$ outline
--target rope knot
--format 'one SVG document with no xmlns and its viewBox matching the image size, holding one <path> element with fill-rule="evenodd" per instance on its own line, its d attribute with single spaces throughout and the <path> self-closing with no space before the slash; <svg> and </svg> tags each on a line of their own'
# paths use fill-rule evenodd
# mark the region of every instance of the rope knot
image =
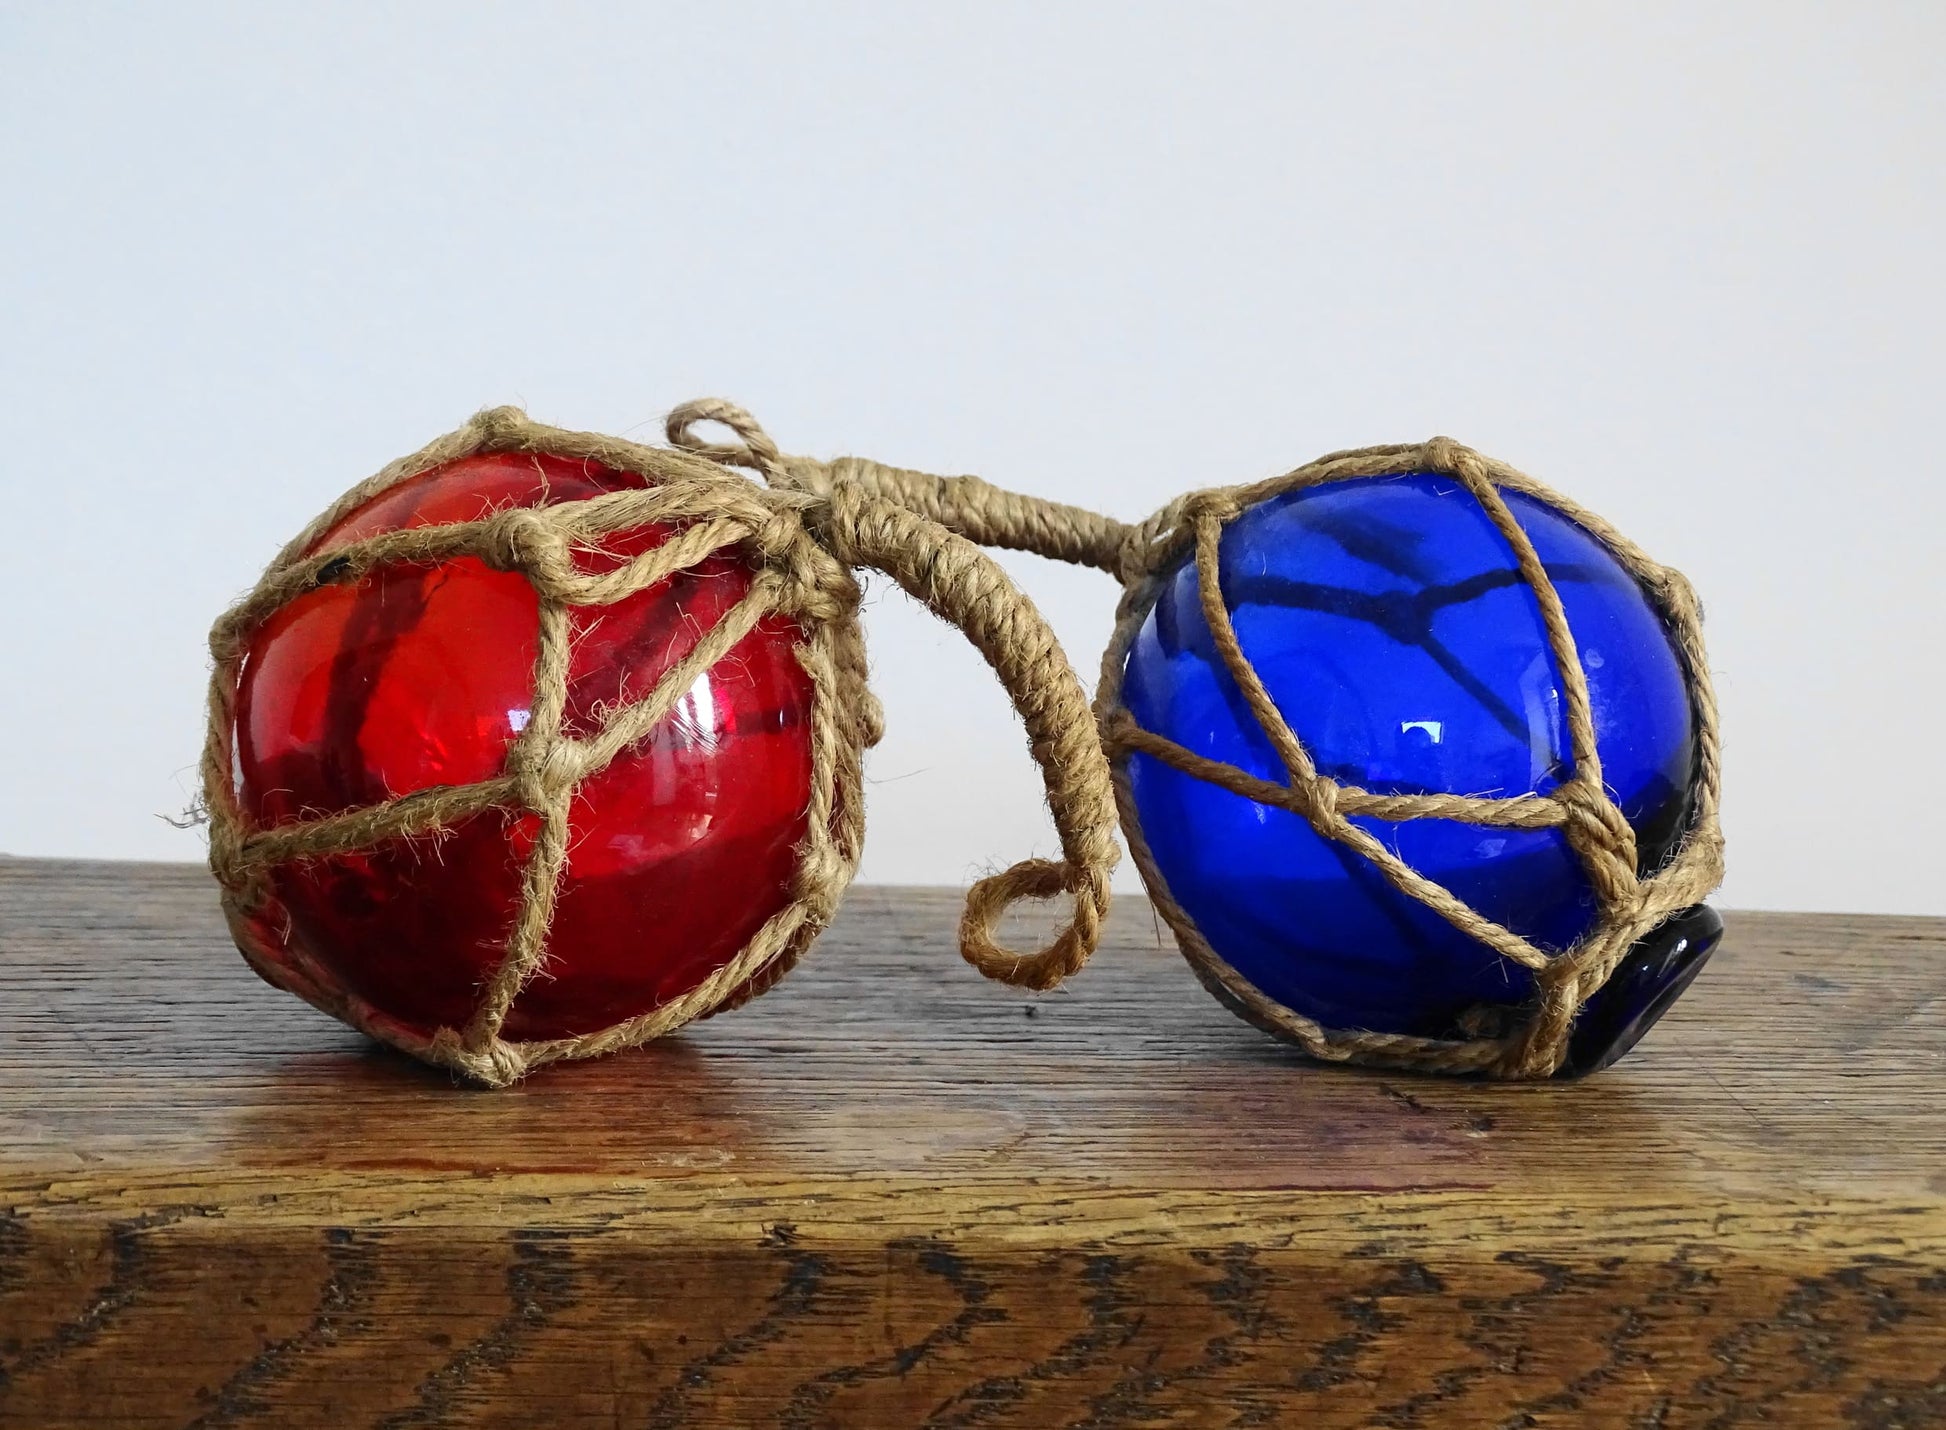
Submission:
<svg viewBox="0 0 1946 1430">
<path fill-rule="evenodd" d="M 479 558 L 492 569 L 522 573 L 544 580 L 554 577 L 567 559 L 566 540 L 552 519 L 541 509 L 517 507 L 502 512 L 488 520 L 485 547 Z"/>
<path fill-rule="evenodd" d="M 1624 906 L 1635 898 L 1640 882 L 1637 872 L 1638 852 L 1634 830 L 1620 810 L 1602 789 L 1577 779 L 1561 787 L 1555 795 L 1567 812 L 1563 833 L 1576 851 L 1605 908 Z"/>
<path fill-rule="evenodd" d="M 818 543 L 846 568 L 869 564 L 861 558 L 860 549 L 870 542 L 863 531 L 870 516 L 865 495 L 859 487 L 849 483 L 836 483 L 808 513 Z"/>
<path fill-rule="evenodd" d="M 885 731 L 885 721 L 883 705 L 876 695 L 868 689 L 863 689 L 853 710 L 853 724 L 862 745 L 868 748 L 875 747 L 882 741 Z"/>
<path fill-rule="evenodd" d="M 1212 521 L 1221 528 L 1240 515 L 1241 507 L 1234 495 L 1228 490 L 1219 488 L 1195 492 L 1182 501 L 1178 516 L 1181 525 L 1194 529 L 1206 521 Z"/>
<path fill-rule="evenodd" d="M 1484 466 L 1477 452 L 1447 436 L 1437 435 L 1424 442 L 1420 463 L 1428 470 L 1459 476 L 1471 476 L 1477 480 L 1484 477 Z"/>
<path fill-rule="evenodd" d="M 1681 572 L 1669 567 L 1656 567 L 1644 582 L 1659 598 L 1665 610 L 1680 625 L 1700 625 L 1704 617 L 1702 606 L 1693 586 Z"/>
<path fill-rule="evenodd" d="M 480 410 L 474 415 L 469 425 L 480 434 L 486 444 L 493 447 L 513 445 L 532 425 L 526 413 L 513 405 L 500 405 Z"/>
<path fill-rule="evenodd" d="M 517 744 L 508 759 L 508 772 L 515 779 L 520 803 L 538 812 L 547 810 L 574 788 L 586 773 L 586 759 L 582 747 L 569 739 L 555 739 L 543 745 L 524 742 Z"/>
<path fill-rule="evenodd" d="M 826 841 L 814 841 L 799 847 L 799 864 L 793 887 L 794 896 L 806 906 L 808 918 L 818 926 L 828 925 L 834 913 L 839 893 L 849 881 L 850 871 L 840 853 Z"/>
<path fill-rule="evenodd" d="M 789 553 L 806 535 L 802 511 L 798 507 L 780 505 L 772 508 L 762 522 L 751 529 L 750 539 L 765 556 L 775 558 Z"/>
<path fill-rule="evenodd" d="M 482 1047 L 469 1047 L 457 1031 L 442 1026 L 434 1035 L 429 1046 L 429 1055 L 432 1061 L 451 1068 L 491 1087 L 502 1088 L 519 1081 L 528 1070 L 527 1059 L 517 1047 L 497 1037 Z"/>
<path fill-rule="evenodd" d="M 251 871 L 245 855 L 245 836 L 242 829 L 231 819 L 211 817 L 208 827 L 209 861 L 214 875 L 225 888 L 236 889 L 242 887 Z"/>
</svg>

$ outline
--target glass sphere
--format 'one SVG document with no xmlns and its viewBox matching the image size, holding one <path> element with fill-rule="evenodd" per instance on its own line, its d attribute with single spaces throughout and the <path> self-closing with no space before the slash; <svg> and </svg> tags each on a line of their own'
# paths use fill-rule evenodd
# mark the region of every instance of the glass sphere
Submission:
<svg viewBox="0 0 1946 1430">
<path fill-rule="evenodd" d="M 1560 679 L 1536 602 L 1505 539 L 1462 484 L 1438 474 L 1328 482 L 1261 501 L 1227 526 L 1220 542 L 1220 588 L 1243 651 L 1322 774 L 1375 792 L 1503 797 L 1552 791 L 1573 772 Z M 1463 1038 L 1462 1016 L 1484 1004 L 1517 1008 L 1534 994 L 1533 976 L 1400 892 L 1365 857 L 1320 836 L 1298 815 L 1254 802 L 1135 752 L 1127 769 L 1143 835 L 1169 891 L 1221 957 L 1269 998 L 1328 1027 Z M 1512 491 L 1505 498 L 1560 593 L 1586 676 L 1605 783 L 1635 831 L 1644 873 L 1663 865 L 1690 823 L 1697 740 L 1684 669 L 1663 621 L 1638 584 L 1601 543 L 1552 506 Z M 1410 866 L 1545 950 L 1564 950 L 1592 928 L 1599 911 L 1579 863 L 1560 830 L 1522 831 L 1432 818 L 1395 822 L 1356 818 Z M 1128 656 L 1122 696 L 1135 721 L 1196 753 L 1281 784 L 1286 774 L 1218 655 L 1200 606 L 1195 563 L 1187 558 L 1168 580 Z M 1634 1012 L 1652 1002 L 1663 981 L 1610 980 Z M 1688 938 L 1685 968 L 1706 956 L 1713 939 Z M 1643 1030 L 1616 1008 L 1608 1021 L 1638 1037 Z"/>
<path fill-rule="evenodd" d="M 570 818 L 570 849 L 542 967 L 514 1001 L 502 1033 L 516 1040 L 594 1032 L 678 997 L 731 959 L 787 901 L 809 801 L 811 682 L 794 651 L 804 635 L 794 622 L 771 615 L 698 680 L 654 731 L 578 788 Z M 538 599 L 525 577 L 466 558 L 434 564 L 380 566 L 356 584 L 324 586 L 291 601 L 254 633 L 239 675 L 234 734 L 236 792 L 246 816 L 264 828 L 372 805 L 414 791 L 492 779 L 528 718 L 538 642 Z M 504 953 L 539 817 L 490 809 L 438 834 L 391 840 L 368 850 L 281 864 L 269 876 L 275 904 L 254 920 L 254 934 L 274 951 L 296 943 L 312 964 L 387 1015 L 421 1031 L 464 1026 Z M 611 605 L 575 608 L 565 733 L 590 736 L 608 708 L 641 698 L 749 591 L 753 568 L 733 549 Z M 502 508 L 592 497 L 643 484 L 635 475 L 536 453 L 470 456 L 403 482 L 354 510 L 313 543 L 316 552 L 393 529 L 478 519 Z M 668 539 L 669 528 L 647 526 L 615 535 L 577 559 L 586 571 L 609 570 Z"/>
</svg>

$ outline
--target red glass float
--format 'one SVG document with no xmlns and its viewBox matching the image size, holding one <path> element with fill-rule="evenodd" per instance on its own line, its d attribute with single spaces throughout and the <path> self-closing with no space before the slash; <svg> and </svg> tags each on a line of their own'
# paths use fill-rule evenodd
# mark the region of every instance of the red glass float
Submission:
<svg viewBox="0 0 1946 1430">
<path fill-rule="evenodd" d="M 788 902 L 810 796 L 812 683 L 796 653 L 805 635 L 794 620 L 772 613 L 701 674 L 659 725 L 578 788 L 568 823 L 568 847 L 542 964 L 509 1006 L 500 1036 L 513 1041 L 569 1038 L 599 1031 L 667 1004 L 721 968 Z M 379 565 L 353 583 L 320 585 L 283 605 L 249 637 L 236 685 L 232 755 L 237 807 L 260 831 L 372 806 L 417 792 L 493 779 L 530 716 L 538 643 L 538 596 L 526 576 L 467 558 Z M 540 817 L 527 810 L 487 809 L 433 834 L 391 839 L 369 849 L 283 862 L 266 874 L 268 898 L 247 916 L 253 951 L 333 1003 L 348 997 L 416 1039 L 464 1027 L 505 955 Z M 592 736 L 607 712 L 642 698 L 749 592 L 755 568 L 734 545 L 614 604 L 573 607 L 564 735 Z M 396 529 L 480 520 L 504 509 L 591 498 L 645 484 L 643 477 L 582 459 L 527 452 L 487 452 L 452 461 L 392 486 L 341 518 L 305 549 L 312 556 Z M 614 569 L 671 537 L 671 528 L 645 524 L 575 551 L 575 566 L 590 574 Z"/>
</svg>

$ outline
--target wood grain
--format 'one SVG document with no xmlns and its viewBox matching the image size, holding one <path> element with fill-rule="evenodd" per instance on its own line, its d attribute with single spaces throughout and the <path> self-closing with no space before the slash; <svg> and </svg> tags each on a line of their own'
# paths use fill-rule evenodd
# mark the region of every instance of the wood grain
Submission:
<svg viewBox="0 0 1946 1430">
<path fill-rule="evenodd" d="M 1204 996 L 1138 899 L 1122 900 L 1098 961 L 1059 992 L 1027 996 L 981 982 L 953 953 L 953 893 L 860 888 L 802 969 L 760 1002 L 631 1055 L 547 1071 L 512 1092 L 478 1093 L 377 1049 L 253 979 L 226 943 L 207 876 L 186 867 L 0 860 L 0 1425 L 311 1426 L 1865 1426 L 1946 1424 L 1946 920 L 1739 914 L 1706 977 L 1627 1062 L 1585 1084 L 1528 1086 L 1434 1081 L 1308 1065 Z"/>
</svg>

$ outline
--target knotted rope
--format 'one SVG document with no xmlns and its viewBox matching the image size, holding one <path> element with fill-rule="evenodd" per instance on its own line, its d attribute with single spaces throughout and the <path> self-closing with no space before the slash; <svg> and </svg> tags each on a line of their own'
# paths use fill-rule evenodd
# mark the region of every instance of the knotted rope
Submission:
<svg viewBox="0 0 1946 1430">
<path fill-rule="evenodd" d="M 1097 944 L 1118 849 L 1110 774 L 1080 682 L 1039 613 L 983 550 L 840 465 L 786 464 L 757 423 L 728 403 L 696 403 L 670 417 L 674 451 L 543 426 L 512 408 L 494 408 L 350 490 L 276 556 L 253 591 L 216 622 L 202 780 L 213 868 L 237 945 L 260 975 L 374 1037 L 491 1086 L 506 1086 L 535 1066 L 638 1044 L 769 988 L 830 919 L 855 870 L 863 841 L 862 754 L 881 735 L 882 713 L 868 686 L 854 567 L 876 568 L 966 634 L 992 666 L 1019 711 L 1045 782 L 1063 857 L 1022 862 L 973 886 L 961 925 L 962 954 L 987 977 L 1044 990 L 1081 967 Z M 794 619 L 805 636 L 795 652 L 813 683 L 811 803 L 787 903 L 737 955 L 693 988 L 647 1013 L 586 1036 L 512 1043 L 500 1035 L 510 1007 L 540 966 L 568 853 L 569 813 L 578 787 L 655 729 L 697 679 L 771 613 Z M 433 788 L 327 816 L 257 828 L 241 806 L 234 770 L 235 710 L 241 667 L 255 632 L 288 603 L 322 586 L 355 583 L 386 564 L 435 563 L 467 556 L 525 577 L 537 595 L 540 628 L 529 718 L 494 777 L 473 784 Z M 501 959 L 464 1026 L 424 1030 L 401 1022 L 342 987 L 323 962 L 292 941 L 269 877 L 281 865 L 433 834 L 489 810 L 538 815 L 539 829 L 523 871 L 520 905 Z M 565 731 L 571 611 L 621 601 L 732 547 L 757 567 L 747 594 L 642 698 L 608 711 L 595 731 L 576 738 Z M 647 486 L 576 501 L 502 511 L 477 521 L 392 531 L 320 550 L 315 543 L 345 516 L 396 484 L 471 455 L 526 451 L 595 462 L 646 478 Z M 1043 948 L 1022 954 L 1000 945 L 995 928 L 1016 899 L 1071 897 L 1072 918 Z M 573 556 L 650 523 L 676 528 L 670 540 L 607 571 L 584 572 Z M 693 435 L 705 419 L 729 425 L 742 445 L 713 448 Z M 770 484 L 759 488 L 731 468 L 758 471 Z"/>
<path fill-rule="evenodd" d="M 1515 469 L 1442 437 L 1427 441 L 1338 452 L 1266 482 L 1185 494 L 1139 525 L 1001 490 L 973 477 L 940 478 L 848 457 L 824 464 L 770 453 L 766 459 L 795 490 L 824 491 L 838 483 L 888 498 L 982 545 L 1024 550 L 1109 572 L 1124 584 L 1114 632 L 1103 657 L 1095 710 L 1125 835 L 1152 899 L 1205 985 L 1244 1016 L 1319 1058 L 1518 1078 L 1549 1077 L 1562 1063 L 1575 1016 L 1640 938 L 1714 889 L 1722 878 L 1719 729 L 1695 594 L 1681 573 L 1657 563 L 1608 523 Z M 1386 794 L 1346 785 L 1321 774 L 1242 650 L 1219 584 L 1219 548 L 1223 530 L 1241 511 L 1283 494 L 1327 482 L 1427 472 L 1451 475 L 1479 503 L 1513 553 L 1522 582 L 1533 592 L 1559 676 L 1574 774 L 1551 793 L 1492 798 L 1439 794 Z M 1218 954 L 1172 894 L 1144 836 L 1130 790 L 1127 761 L 1136 751 L 1251 800 L 1300 815 L 1317 833 L 1370 859 L 1391 885 L 1497 953 L 1533 971 L 1539 994 L 1510 1027 L 1504 1009 L 1482 1007 L 1461 1021 L 1480 1035 L 1453 1041 L 1323 1026 L 1267 998 Z M 1554 507 L 1600 542 L 1637 581 L 1666 624 L 1686 675 L 1697 740 L 1690 827 L 1672 860 L 1649 876 L 1638 872 L 1634 833 L 1604 785 L 1584 669 L 1557 590 L 1501 492 L 1521 492 Z M 1567 951 L 1551 952 L 1486 917 L 1437 882 L 1423 877 L 1351 816 L 1393 821 L 1436 817 L 1504 828 L 1561 830 L 1589 879 L 1599 907 L 1594 928 Z M 1226 671 L 1280 760 L 1282 783 L 1198 755 L 1137 723 L 1121 697 L 1132 642 L 1183 561 L 1195 562 L 1201 608 Z"/>
</svg>

